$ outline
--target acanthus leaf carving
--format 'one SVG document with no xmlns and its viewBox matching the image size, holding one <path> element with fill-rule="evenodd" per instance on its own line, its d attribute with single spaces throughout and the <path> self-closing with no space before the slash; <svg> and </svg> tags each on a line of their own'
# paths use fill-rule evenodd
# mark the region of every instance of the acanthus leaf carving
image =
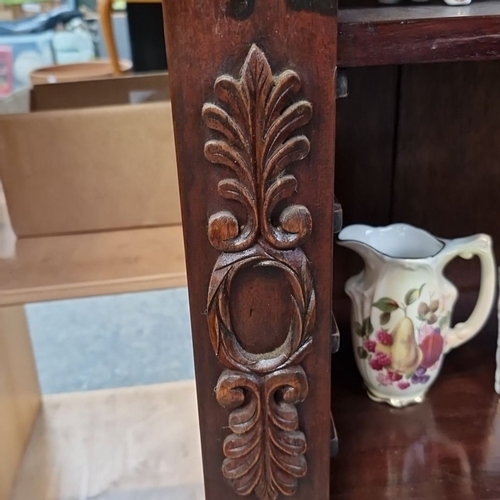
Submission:
<svg viewBox="0 0 500 500">
<path fill-rule="evenodd" d="M 255 375 L 227 370 L 222 373 L 217 384 L 216 392 L 218 403 L 230 410 L 229 425 L 232 434 L 226 437 L 223 447 L 226 458 L 223 463 L 222 472 L 239 495 L 245 496 L 254 492 L 259 500 L 275 500 L 280 493 L 286 496 L 295 494 L 299 478 L 304 477 L 307 472 L 307 463 L 304 455 L 307 448 L 305 436 L 299 429 L 298 413 L 295 405 L 303 401 L 307 396 L 308 386 L 306 374 L 300 366 L 294 366 L 260 377 Z"/>
<path fill-rule="evenodd" d="M 208 231 L 211 244 L 219 250 L 235 252 L 244 250 L 252 246 L 260 235 L 270 244 L 280 249 L 291 249 L 300 245 L 312 231 L 312 218 L 307 208 L 301 205 L 290 205 L 279 216 L 279 226 L 274 226 L 272 220 L 277 204 L 284 199 L 290 197 L 297 189 L 297 180 L 292 174 L 283 174 L 288 166 L 307 157 L 310 149 L 309 139 L 303 135 L 291 135 L 312 120 L 312 105 L 303 99 L 290 104 L 291 97 L 299 91 L 301 86 L 300 78 L 294 71 L 286 70 L 277 76 L 273 76 L 270 66 L 263 52 L 255 44 L 250 50 L 238 80 L 228 75 L 217 78 L 214 88 L 215 94 L 225 107 L 212 103 L 204 104 L 202 115 L 206 126 L 220 134 L 220 138 L 208 140 L 205 145 L 205 156 L 211 162 L 229 168 L 235 175 L 235 179 L 225 179 L 219 183 L 218 189 L 221 196 L 240 203 L 245 207 L 247 218 L 243 227 L 228 220 L 226 211 L 216 213 L 210 218 Z M 229 222 L 231 230 L 225 228 Z"/>
<path fill-rule="evenodd" d="M 298 191 L 298 179 L 286 169 L 291 165 L 306 158 L 310 151 L 309 138 L 295 133 L 312 119 L 312 105 L 304 100 L 294 100 L 302 85 L 297 72 L 286 70 L 275 76 L 263 52 L 253 44 L 248 54 L 238 80 L 226 74 L 216 80 L 214 88 L 215 96 L 220 103 L 205 103 L 202 113 L 204 122 L 214 133 L 214 137 L 207 140 L 204 151 L 208 161 L 228 169 L 233 176 L 220 180 L 217 193 L 224 199 L 239 203 L 245 209 L 246 217 L 242 222 L 231 210 L 223 209 L 211 215 L 208 222 L 208 238 L 213 247 L 221 251 L 212 272 L 207 299 L 207 317 L 210 339 L 216 356 L 227 369 L 221 374 L 215 392 L 219 404 L 230 410 L 229 421 L 230 435 L 226 437 L 223 447 L 225 458 L 221 470 L 237 494 L 244 496 L 254 494 L 261 500 L 275 500 L 279 495 L 290 496 L 296 493 L 299 479 L 307 474 L 306 437 L 299 427 L 297 405 L 306 398 L 308 390 L 307 376 L 299 364 L 310 351 L 316 311 L 316 301 L 310 264 L 300 246 L 312 232 L 312 218 L 308 209 L 300 204 L 285 205 L 284 201 Z M 257 268 L 274 268 L 288 285 L 288 329 L 284 342 L 269 352 L 248 352 L 241 343 L 231 320 L 231 295 L 236 276 L 243 271 Z"/>
</svg>

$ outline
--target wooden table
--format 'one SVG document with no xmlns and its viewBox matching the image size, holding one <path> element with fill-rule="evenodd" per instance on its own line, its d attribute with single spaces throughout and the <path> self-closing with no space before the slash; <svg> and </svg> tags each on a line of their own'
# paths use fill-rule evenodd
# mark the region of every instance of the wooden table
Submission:
<svg viewBox="0 0 500 500">
<path fill-rule="evenodd" d="M 343 205 L 346 222 L 384 223 L 402 218 L 448 237 L 479 230 L 498 234 L 498 137 L 500 126 L 491 103 L 498 100 L 490 89 L 498 83 L 496 66 L 474 62 L 500 59 L 500 1 L 474 2 L 470 7 L 448 7 L 438 1 L 425 5 L 377 6 L 366 1 L 338 3 L 334 0 L 186 0 L 182 2 L 164 0 L 164 7 L 182 203 L 207 500 L 248 497 L 269 500 L 286 497 L 321 500 L 332 498 L 498 498 L 498 476 L 479 454 L 498 457 L 498 445 L 487 451 L 497 401 L 493 391 L 494 327 L 490 329 L 486 349 L 466 347 L 453 354 L 429 404 L 400 412 L 369 402 L 359 388 L 359 378 L 343 364 L 348 354 L 334 356 L 333 412 L 338 428 L 340 452 L 330 465 L 332 429 L 330 421 L 330 355 L 338 346 L 332 306 L 342 324 L 348 317 L 348 306 L 340 291 L 346 278 L 359 268 L 359 262 L 336 249 L 333 281 L 333 186 Z M 476 288 L 474 271 L 458 264 L 449 271 L 464 290 Z M 350 98 L 336 102 L 336 72 L 346 70 Z M 470 64 L 413 66 L 417 63 L 460 61 Z M 481 365 L 478 377 L 464 363 Z M 449 458 L 454 466 L 441 465 Z"/>
</svg>

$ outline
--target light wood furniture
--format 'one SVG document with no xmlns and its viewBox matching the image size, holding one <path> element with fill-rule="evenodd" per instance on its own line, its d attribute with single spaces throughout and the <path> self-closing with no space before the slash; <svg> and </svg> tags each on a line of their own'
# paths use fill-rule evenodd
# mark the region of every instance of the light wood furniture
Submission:
<svg viewBox="0 0 500 500">
<path fill-rule="evenodd" d="M 186 278 L 181 225 L 163 227 L 45 237 L 16 239 L 9 224 L 3 194 L 0 190 L 0 419 L 0 500 L 10 500 L 9 495 L 40 405 L 40 393 L 29 333 L 24 312 L 24 304 L 34 302 L 185 286 Z M 39 496 L 20 496 L 25 500 Z"/>
<path fill-rule="evenodd" d="M 90 296 L 161 289 L 186 285 L 186 276 L 170 103 L 163 102 L 128 106 L 112 106 L 81 110 L 79 119 L 74 109 L 4 117 L 0 129 L 0 148 L 3 154 L 2 172 L 8 204 L 17 218 L 18 234 L 31 235 L 16 239 L 7 212 L 7 203 L 0 188 L 0 500 L 6 500 L 33 424 L 40 400 L 32 351 L 23 309 L 26 303 Z M 120 125 L 124 135 L 116 142 L 116 132 L 111 140 L 107 133 Z M 26 134 L 35 134 L 39 140 L 26 149 Z M 109 216 L 121 219 L 118 224 L 103 222 Z M 77 134 L 80 154 L 74 158 Z M 52 132 L 56 130 L 59 143 L 55 146 Z M 121 144 L 122 157 L 115 151 L 117 145 Z M 148 169 L 141 169 L 143 161 L 148 161 Z M 137 123 L 142 125 L 142 134 L 137 132 Z M 45 101 L 51 101 L 49 89 Z M 78 98 L 68 107 L 77 106 Z M 13 143 L 20 146 L 16 153 Z M 156 214 L 152 219 L 145 213 Z M 111 227 L 121 229 L 102 231 Z"/>
<path fill-rule="evenodd" d="M 186 282 L 182 230 L 180 226 L 172 226 L 121 231 L 22 239 L 16 241 L 13 255 L 7 258 L 0 259 L 0 274 L 2 278 L 0 285 L 0 306 L 105 294 L 121 293 L 184 286 Z"/>
<path fill-rule="evenodd" d="M 31 345 L 31 342 L 23 306 L 0 307 L 0 441 L 1 445 L 0 462 L 0 499 L 7 499 L 30 436 L 32 428 L 39 410 L 41 398 L 36 368 Z"/>
<path fill-rule="evenodd" d="M 204 500 L 199 433 L 195 432 L 198 424 L 194 381 L 180 381 L 163 384 L 75 393 L 47 395 L 43 397 L 43 409 L 34 427 L 32 438 L 26 451 L 10 500 L 68 500 L 98 498 L 107 499 L 160 500 Z"/>
<path fill-rule="evenodd" d="M 0 462 L 0 500 L 7 499 L 31 433 L 32 428 L 38 412 L 41 400 L 40 390 L 27 322 L 23 306 L 0 307 L 0 441 L 1 445 Z M 5 201 L 3 193 L 0 188 L 0 256 L 4 256 L 13 240 L 13 236 L 9 224 Z"/>
<path fill-rule="evenodd" d="M 186 279 L 181 226 L 157 228 L 14 240 L 4 231 L 4 245 L 0 247 L 5 253 L 10 247 L 12 255 L 4 254 L 0 260 L 0 377 L 0 442 L 2 446 L 0 457 L 0 500 L 7 500 L 39 407 L 40 395 L 30 339 L 23 307 L 25 303 L 107 294 L 142 291 L 185 286 Z"/>
</svg>

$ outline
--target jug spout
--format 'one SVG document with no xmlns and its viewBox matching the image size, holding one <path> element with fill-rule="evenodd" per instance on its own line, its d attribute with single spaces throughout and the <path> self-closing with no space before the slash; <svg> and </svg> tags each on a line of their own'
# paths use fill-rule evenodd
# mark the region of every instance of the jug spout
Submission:
<svg viewBox="0 0 500 500">
<path fill-rule="evenodd" d="M 373 269 L 379 266 L 383 260 L 378 252 L 368 245 L 364 243 L 356 241 L 350 240 L 344 241 L 339 239 L 338 244 L 352 250 L 360 256 L 363 260 L 367 269 Z"/>
<path fill-rule="evenodd" d="M 368 268 L 375 268 L 384 260 L 382 254 L 376 249 L 369 244 L 369 234 L 373 227 L 362 225 L 352 225 L 343 229 L 338 236 L 338 244 L 352 250 L 360 256 L 364 260 L 365 264 Z"/>
<path fill-rule="evenodd" d="M 351 248 L 365 259 L 377 258 L 383 261 L 422 260 L 434 258 L 441 252 L 445 245 L 443 241 L 436 238 L 426 231 L 419 229 L 407 224 L 398 223 L 383 227 L 373 227 L 365 225 L 354 225 L 346 227 L 339 235 L 339 244 Z"/>
</svg>

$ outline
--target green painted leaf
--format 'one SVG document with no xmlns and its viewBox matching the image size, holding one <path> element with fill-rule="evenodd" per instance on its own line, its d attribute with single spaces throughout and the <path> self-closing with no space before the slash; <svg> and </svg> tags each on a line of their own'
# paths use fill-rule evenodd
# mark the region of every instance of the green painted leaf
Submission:
<svg viewBox="0 0 500 500">
<path fill-rule="evenodd" d="M 419 289 L 413 289 L 409 290 L 405 296 L 404 301 L 407 306 L 411 305 L 413 303 L 420 297 L 422 290 L 425 285 L 425 283 L 424 282 Z"/>
<path fill-rule="evenodd" d="M 383 297 L 373 304 L 374 305 L 372 306 L 377 308 L 383 312 L 392 312 L 398 309 L 399 307 L 398 303 L 392 299 L 387 297 Z"/>
<path fill-rule="evenodd" d="M 362 347 L 358 347 L 357 350 L 358 356 L 362 359 L 366 359 L 368 356 L 368 352 Z"/>
<path fill-rule="evenodd" d="M 406 374 L 404 378 L 408 380 L 412 378 L 413 374 L 414 373 L 409 373 L 411 374 Z"/>
<path fill-rule="evenodd" d="M 389 322 L 391 317 L 391 313 L 389 312 L 385 312 L 380 314 L 380 323 L 381 325 L 385 325 Z"/>
<path fill-rule="evenodd" d="M 363 332 L 363 336 L 367 337 L 372 334 L 374 330 L 370 317 L 367 317 L 363 322 L 362 330 Z"/>
<path fill-rule="evenodd" d="M 354 333 L 359 336 L 362 337 L 363 335 L 362 325 L 358 322 L 354 322 Z"/>
<path fill-rule="evenodd" d="M 438 324 L 440 328 L 442 328 L 450 323 L 450 315 L 448 312 L 447 314 L 441 317 Z"/>
</svg>

